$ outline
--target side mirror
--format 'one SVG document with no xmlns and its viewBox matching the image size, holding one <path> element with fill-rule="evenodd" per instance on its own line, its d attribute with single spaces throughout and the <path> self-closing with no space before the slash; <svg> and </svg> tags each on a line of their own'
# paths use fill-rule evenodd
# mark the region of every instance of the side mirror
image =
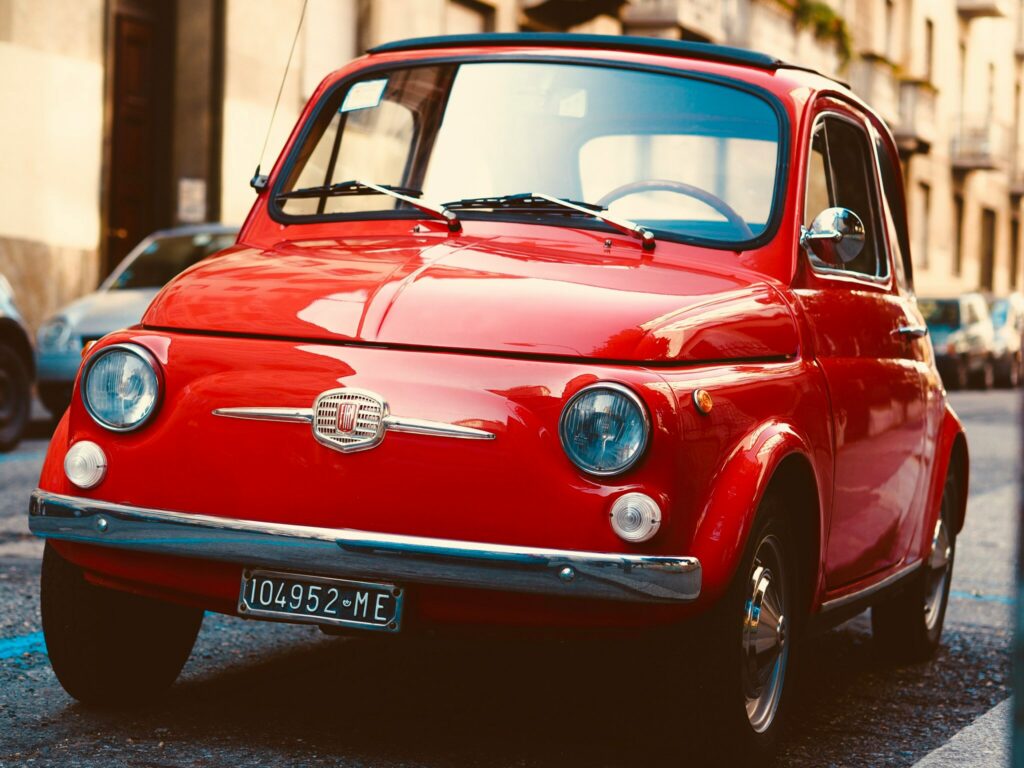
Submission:
<svg viewBox="0 0 1024 768">
<path fill-rule="evenodd" d="M 865 230 L 862 220 L 851 210 L 839 206 L 826 209 L 816 216 L 809 228 L 801 227 L 800 244 L 810 253 L 829 266 L 842 266 L 854 260 L 862 252 L 865 241 Z"/>
</svg>

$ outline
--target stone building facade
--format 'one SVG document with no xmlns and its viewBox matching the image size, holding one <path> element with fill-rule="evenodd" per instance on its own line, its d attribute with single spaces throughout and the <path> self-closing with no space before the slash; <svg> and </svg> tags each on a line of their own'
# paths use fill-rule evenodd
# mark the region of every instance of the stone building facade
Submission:
<svg viewBox="0 0 1024 768">
<path fill-rule="evenodd" d="M 33 328 L 65 302 L 93 288 L 135 242 L 152 229 L 203 219 L 241 223 L 253 200 L 248 183 L 258 162 L 271 165 L 305 102 L 323 76 L 375 43 L 411 36 L 480 31 L 565 30 L 683 37 L 755 48 L 845 78 L 890 121 L 903 148 L 920 293 L 951 293 L 981 286 L 1002 293 L 1020 286 L 1020 201 L 1024 186 L 1024 153 L 1020 152 L 1021 0 L 455 0 L 308 0 L 278 112 L 261 158 L 261 149 L 304 0 L 0 0 L 0 98 L 7 108 L 0 126 L 0 173 L 7 181 L 0 194 L 0 270 L 16 288 L 18 302 Z"/>
<path fill-rule="evenodd" d="M 626 32 L 696 39 L 753 48 L 815 68 L 847 82 L 888 121 L 902 151 L 917 291 L 921 295 L 948 295 L 976 289 L 1002 294 L 1022 288 L 1021 239 L 1021 199 L 1024 194 L 1024 150 L 1021 127 L 1022 63 L 1024 59 L 1022 0 L 690 0 L 633 0 L 622 12 Z"/>
</svg>

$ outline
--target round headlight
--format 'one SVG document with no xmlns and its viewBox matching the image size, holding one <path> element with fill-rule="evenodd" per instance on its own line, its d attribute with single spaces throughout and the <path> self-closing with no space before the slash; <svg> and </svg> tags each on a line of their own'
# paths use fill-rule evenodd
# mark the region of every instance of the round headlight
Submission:
<svg viewBox="0 0 1024 768">
<path fill-rule="evenodd" d="M 649 436 L 649 421 L 647 412 L 640 398 L 631 390 L 619 384 L 603 382 L 586 387 L 572 397 L 563 409 L 559 429 L 563 447 L 570 460 L 585 472 L 596 475 L 612 475 L 622 473 L 637 462 L 645 450 Z"/>
<path fill-rule="evenodd" d="M 160 393 L 160 381 L 155 360 L 147 350 L 134 344 L 121 344 L 103 348 L 88 360 L 80 382 L 83 402 L 88 412 L 97 423 L 106 428 L 115 431 L 128 431 L 138 428 L 148 420 L 156 410 Z"/>
<path fill-rule="evenodd" d="M 71 347 L 71 326 L 68 320 L 61 315 L 50 319 L 40 327 L 37 337 L 38 346 L 44 350 L 54 350 L 59 351 Z"/>
</svg>

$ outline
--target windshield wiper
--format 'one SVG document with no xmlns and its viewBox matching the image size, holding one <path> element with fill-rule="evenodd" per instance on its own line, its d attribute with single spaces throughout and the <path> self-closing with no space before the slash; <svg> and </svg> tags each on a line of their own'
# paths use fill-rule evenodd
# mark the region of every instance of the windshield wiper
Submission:
<svg viewBox="0 0 1024 768">
<path fill-rule="evenodd" d="M 540 210 L 550 210 L 554 207 L 566 209 L 596 218 L 624 233 L 637 238 L 645 250 L 654 250 L 656 243 L 653 232 L 640 224 L 608 214 L 605 208 L 595 204 L 562 199 L 543 193 L 534 192 L 492 197 L 468 198 L 443 204 L 444 209 L 480 209 L 495 210 L 499 209 Z"/>
<path fill-rule="evenodd" d="M 399 186 L 381 185 L 355 180 L 351 180 L 332 184 L 298 189 L 276 195 L 278 199 L 335 197 L 373 194 L 383 194 L 404 202 L 421 211 L 446 222 L 450 231 L 455 232 L 461 230 L 461 223 L 455 213 L 449 210 L 443 205 L 436 205 L 417 199 L 422 194 L 421 190 Z"/>
</svg>

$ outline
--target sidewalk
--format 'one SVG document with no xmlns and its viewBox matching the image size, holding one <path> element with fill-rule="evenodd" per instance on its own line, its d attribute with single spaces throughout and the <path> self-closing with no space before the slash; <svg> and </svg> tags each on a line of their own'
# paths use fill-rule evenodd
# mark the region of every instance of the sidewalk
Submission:
<svg viewBox="0 0 1024 768">
<path fill-rule="evenodd" d="M 1011 725 L 1013 712 L 1012 699 L 1007 699 L 992 709 L 956 734 L 952 739 L 914 764 L 914 768 L 1003 768 L 1010 765 L 1011 753 Z"/>
</svg>

